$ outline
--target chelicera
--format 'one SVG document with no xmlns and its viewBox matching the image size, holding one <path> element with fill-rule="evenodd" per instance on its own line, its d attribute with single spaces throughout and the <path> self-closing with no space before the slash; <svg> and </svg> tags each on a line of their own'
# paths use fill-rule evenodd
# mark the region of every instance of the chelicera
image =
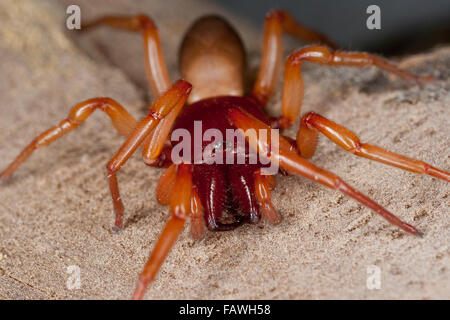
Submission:
<svg viewBox="0 0 450 320">
<path fill-rule="evenodd" d="M 310 112 L 302 116 L 296 140 L 291 139 L 270 130 L 274 128 L 283 130 L 295 123 L 300 115 L 304 88 L 300 69 L 303 61 L 332 66 L 374 66 L 408 80 L 421 82 L 432 81 L 432 77 L 421 77 L 400 69 L 383 59 L 366 53 L 336 51 L 336 46 L 324 36 L 297 23 L 286 11 L 274 10 L 266 16 L 264 31 L 262 59 L 257 79 L 250 93 L 244 93 L 243 77 L 245 65 L 245 52 L 238 34 L 225 20 L 217 16 L 202 17 L 194 23 L 185 36 L 180 53 L 180 66 L 183 79 L 171 85 L 163 56 L 157 29 L 151 19 L 144 15 L 128 17 L 110 16 L 101 18 L 86 25 L 84 29 L 103 26 L 142 33 L 145 51 L 145 68 L 151 90 L 157 98 L 146 117 L 139 121 L 135 120 L 121 105 L 111 98 L 95 98 L 75 104 L 67 118 L 34 139 L 1 174 L 1 179 L 6 180 L 33 151 L 49 144 L 76 128 L 97 109 L 106 113 L 119 133 L 126 137 L 126 141 L 107 164 L 108 180 L 116 217 L 114 227 L 119 230 L 123 225 L 124 209 L 119 192 L 116 174 L 138 147 L 142 146 L 143 161 L 149 166 L 166 168 L 159 181 L 156 191 L 157 200 L 163 205 L 170 205 L 170 217 L 140 275 L 133 298 L 140 299 L 157 273 L 189 216 L 193 238 L 201 238 L 205 226 L 212 231 L 231 230 L 246 222 L 258 223 L 262 217 L 274 225 L 280 221 L 280 216 L 271 202 L 271 191 L 275 186 L 273 175 L 263 175 L 264 164 L 260 160 L 253 164 L 220 164 L 197 163 L 188 159 L 175 164 L 171 156 L 179 141 L 171 141 L 171 133 L 178 128 L 193 133 L 195 120 L 203 124 L 202 133 L 210 127 L 224 133 L 228 129 L 247 130 L 251 129 L 266 130 L 279 141 L 276 149 L 259 135 L 246 138 L 245 155 L 251 150 L 258 150 L 259 155 L 279 164 L 279 172 L 303 176 L 345 194 L 373 210 L 393 224 L 414 235 L 422 234 L 416 228 L 402 221 L 371 199 L 354 189 L 337 176 L 307 161 L 314 153 L 319 132 L 348 152 L 406 170 L 421 174 L 427 174 L 449 182 L 450 174 L 421 161 L 409 158 L 360 141 L 352 131 L 316 113 Z M 282 115 L 275 118 L 267 116 L 263 109 L 272 95 L 282 64 L 282 33 L 296 37 L 308 43 L 322 44 L 302 48 L 291 54 L 285 63 L 282 99 Z M 226 154 L 237 150 L 224 148 Z M 206 146 L 202 142 L 201 151 Z"/>
</svg>

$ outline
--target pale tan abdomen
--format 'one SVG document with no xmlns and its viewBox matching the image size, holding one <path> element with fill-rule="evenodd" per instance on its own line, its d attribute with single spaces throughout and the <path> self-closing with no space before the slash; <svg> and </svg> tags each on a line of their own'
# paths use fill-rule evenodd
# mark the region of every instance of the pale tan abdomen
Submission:
<svg viewBox="0 0 450 320">
<path fill-rule="evenodd" d="M 205 98 L 224 95 L 239 96 L 243 96 L 243 76 L 245 61 L 245 51 L 241 40 L 236 32 L 229 23 L 219 16 L 206 16 L 197 20 L 188 31 L 183 41 L 180 51 L 180 68 L 183 78 L 194 86 L 189 99 L 189 104 Z"/>
</svg>

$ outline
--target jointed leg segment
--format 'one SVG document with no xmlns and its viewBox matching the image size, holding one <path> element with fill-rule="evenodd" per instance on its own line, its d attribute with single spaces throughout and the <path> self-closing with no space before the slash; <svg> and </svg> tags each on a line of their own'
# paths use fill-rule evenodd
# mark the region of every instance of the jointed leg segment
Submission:
<svg viewBox="0 0 450 320">
<path fill-rule="evenodd" d="M 282 36 L 283 32 L 287 34 L 304 40 L 309 43 L 326 44 L 329 48 L 322 46 L 311 46 L 295 51 L 288 59 L 285 64 L 282 103 L 282 115 L 278 120 L 278 126 L 282 129 L 288 127 L 294 123 L 300 114 L 304 88 L 300 68 L 302 62 L 306 61 L 333 66 L 352 66 L 356 67 L 375 66 L 381 69 L 399 76 L 407 80 L 419 81 L 424 82 L 433 80 L 433 77 L 421 77 L 400 69 L 394 65 L 383 59 L 367 53 L 335 51 L 336 45 L 324 36 L 297 23 L 290 14 L 281 10 L 274 10 L 267 15 L 264 30 L 263 51 L 261 65 L 251 95 L 263 105 L 267 103 L 272 94 L 277 82 L 282 60 Z"/>
<path fill-rule="evenodd" d="M 134 32 L 142 32 L 145 55 L 145 67 L 147 78 L 154 96 L 158 97 L 170 88 L 170 81 L 165 63 L 160 40 L 157 28 L 151 18 L 142 14 L 133 16 L 128 17 L 116 16 L 105 16 L 91 22 L 83 26 L 83 30 L 89 30 L 95 27 L 102 26 L 107 26 L 112 28 Z M 163 119 L 159 123 L 150 135 L 145 141 L 143 147 L 143 158 L 145 163 L 150 166 L 155 166 L 166 165 L 168 161 L 161 161 L 158 156 L 163 148 L 174 121 L 181 110 L 181 106 L 171 112 Z"/>
<path fill-rule="evenodd" d="M 192 188 L 191 165 L 187 164 L 180 164 L 177 171 L 175 187 L 170 202 L 170 210 L 171 216 L 160 236 L 143 270 L 140 275 L 136 289 L 133 296 L 133 299 L 141 299 L 143 296 L 147 287 L 156 275 L 161 265 L 172 247 L 183 227 L 187 216 L 191 213 L 191 194 Z"/>
<path fill-rule="evenodd" d="M 152 166 L 158 165 L 161 160 L 159 157 L 166 146 L 165 145 L 171 132 L 174 123 L 182 109 L 183 105 L 179 104 L 171 111 L 167 115 L 153 130 L 146 139 L 143 144 L 142 152 L 143 160 L 147 165 Z M 168 161 L 163 161 L 162 160 L 163 164 Z"/>
<path fill-rule="evenodd" d="M 4 180 L 8 179 L 19 166 L 37 149 L 48 145 L 69 132 L 77 128 L 83 122 L 97 109 L 98 109 L 106 113 L 110 118 L 114 126 L 123 136 L 127 136 L 133 129 L 136 125 L 136 121 L 119 103 L 112 99 L 108 98 L 94 98 L 79 103 L 72 108 L 68 117 L 55 126 L 45 131 L 35 138 L 0 175 L 0 179 Z"/>
<path fill-rule="evenodd" d="M 257 79 L 253 87 L 252 95 L 258 99 L 262 105 L 266 104 L 272 94 L 277 82 L 280 68 L 282 64 L 283 53 L 282 44 L 282 34 L 285 33 L 309 43 L 325 44 L 333 48 L 337 47 L 333 42 L 321 34 L 302 25 L 295 21 L 289 13 L 281 10 L 274 10 L 268 14 L 265 21 L 262 60 Z"/>
<path fill-rule="evenodd" d="M 156 190 L 156 197 L 158 202 L 162 205 L 169 205 L 170 203 L 171 197 L 174 192 L 175 185 L 177 177 L 177 164 L 172 163 L 164 172 L 160 177 Z M 198 239 L 202 237 L 203 233 L 203 208 L 195 187 L 193 185 L 193 189 L 191 195 L 191 233 L 194 239 Z"/>
<path fill-rule="evenodd" d="M 108 16 L 85 25 L 83 29 L 104 26 L 135 32 L 142 32 L 145 52 L 145 69 L 151 90 L 158 99 L 152 104 L 149 114 L 138 122 L 117 102 L 108 98 L 95 98 L 80 103 L 73 107 L 68 118 L 41 134 L 28 145 L 0 176 L 0 180 L 6 180 L 36 149 L 49 144 L 77 127 L 97 109 L 104 111 L 111 119 L 116 129 L 127 139 L 118 151 L 107 164 L 109 186 L 116 215 L 115 228 L 123 227 L 124 208 L 120 196 L 116 173 L 142 144 L 144 162 L 149 165 L 162 165 L 161 156 L 172 127 L 191 91 L 191 85 L 181 79 L 171 87 L 156 26 L 150 18 L 142 14 L 131 17 Z M 211 179 L 218 179 L 218 183 L 225 185 L 225 177 L 218 174 L 203 177 L 205 182 L 193 188 L 192 177 L 194 169 L 190 164 L 171 164 L 161 177 L 156 192 L 158 203 L 165 205 L 170 204 L 170 217 L 157 242 L 139 278 L 133 299 L 142 299 L 147 286 L 151 283 L 182 230 L 187 216 L 191 216 L 191 233 L 196 240 L 204 234 L 203 213 L 207 212 L 208 227 L 219 231 L 235 227 L 217 222 L 215 212 L 222 211 L 222 204 L 216 208 L 212 199 L 220 192 L 211 189 L 206 200 L 204 209 L 196 188 L 209 187 Z M 300 71 L 302 62 L 306 61 L 333 66 L 375 66 L 408 80 L 429 81 L 432 77 L 420 77 L 400 69 L 381 58 L 365 53 L 336 52 L 323 46 L 311 46 L 297 51 L 289 57 L 285 65 L 282 104 L 282 116 L 277 120 L 281 128 L 287 128 L 299 117 L 303 98 L 303 81 Z M 304 158 L 312 156 L 316 147 L 318 132 L 322 133 L 338 145 L 351 153 L 417 173 L 428 174 L 450 182 L 450 174 L 420 161 L 408 158 L 369 144 L 361 143 L 356 135 L 347 129 L 315 113 L 308 113 L 302 119 L 297 138 L 298 149 Z M 324 36 L 297 23 L 287 12 L 276 10 L 267 15 L 264 33 L 264 45 L 262 62 L 252 94 L 262 105 L 266 104 L 275 87 L 282 60 L 282 32 L 301 39 L 309 43 L 318 42 L 335 49 L 335 45 Z M 393 224 L 412 234 L 421 235 L 420 231 L 403 221 L 363 194 L 355 190 L 334 174 L 316 166 L 302 158 L 294 151 L 295 145 L 276 133 L 270 133 L 278 136 L 279 150 L 273 150 L 261 139 L 255 136 L 247 137 L 251 146 L 259 151 L 262 157 L 272 153 L 269 158 L 277 160 L 286 171 L 302 176 L 348 195 L 376 212 Z M 273 177 L 255 172 L 254 185 L 233 185 L 232 192 L 252 188 L 251 199 L 246 199 L 252 209 L 255 203 L 269 222 L 278 224 L 280 216 L 272 205 L 270 190 L 274 185 Z M 271 130 L 267 125 L 242 110 L 232 109 L 228 115 L 235 125 L 242 130 L 257 129 Z M 255 214 L 254 222 L 260 218 Z M 246 179 L 236 179 L 232 181 L 243 181 Z M 241 174 L 233 171 L 231 175 Z"/>
<path fill-rule="evenodd" d="M 272 224 L 276 224 L 281 221 L 281 217 L 274 207 L 271 201 L 271 193 L 270 188 L 271 190 L 270 184 L 274 182 L 270 180 L 274 177 L 266 175 L 261 175 L 259 171 L 255 173 L 255 193 L 263 215 L 268 222 Z"/>
<path fill-rule="evenodd" d="M 108 178 L 111 194 L 116 215 L 115 228 L 121 228 L 123 224 L 123 220 L 124 208 L 120 196 L 117 180 L 116 173 L 151 132 L 161 120 L 169 114 L 174 109 L 178 113 L 186 101 L 191 89 L 191 85 L 183 80 L 179 80 L 169 90 L 155 101 L 150 109 L 150 113 L 138 123 L 121 105 L 112 99 L 108 98 L 97 98 L 88 100 L 75 105 L 70 112 L 69 117 L 56 126 L 51 128 L 44 132 L 34 139 L 0 175 L 0 180 L 7 180 L 20 165 L 24 161 L 31 155 L 33 151 L 41 147 L 46 146 L 62 136 L 76 128 L 92 114 L 97 108 L 104 111 L 111 119 L 115 127 L 120 133 L 128 138 L 116 154 L 107 164 Z M 156 143 L 151 143 L 151 145 L 157 145 L 161 139 L 157 139 Z M 161 132 L 166 132 L 165 128 L 161 127 Z M 158 152 L 153 153 L 157 158 L 160 148 Z M 167 124 L 171 126 L 170 120 Z"/>
<path fill-rule="evenodd" d="M 160 177 L 157 185 L 156 192 L 156 198 L 159 204 L 164 205 L 169 205 L 171 196 L 172 195 L 176 180 L 177 166 L 173 162 L 163 173 Z"/>
<path fill-rule="evenodd" d="M 381 148 L 376 146 L 360 142 L 359 138 L 352 132 L 346 128 L 335 123 L 313 112 L 309 112 L 302 118 L 297 136 L 297 143 L 300 153 L 303 157 L 308 158 L 312 156 L 315 150 L 317 141 L 317 133 L 320 132 L 343 149 L 356 155 L 380 162 L 406 170 L 421 174 L 427 174 L 441 179 L 450 182 L 450 174 L 434 167 L 424 162 L 406 157 Z"/>
<path fill-rule="evenodd" d="M 83 26 L 83 30 L 88 30 L 100 26 L 107 26 L 118 29 L 134 32 L 142 32 L 145 54 L 145 68 L 150 87 L 155 97 L 159 96 L 169 89 L 170 85 L 170 81 L 163 55 L 161 43 L 159 37 L 158 31 L 152 19 L 145 15 L 140 14 L 135 16 L 128 17 L 114 16 L 106 16 L 93 21 Z"/>
</svg>

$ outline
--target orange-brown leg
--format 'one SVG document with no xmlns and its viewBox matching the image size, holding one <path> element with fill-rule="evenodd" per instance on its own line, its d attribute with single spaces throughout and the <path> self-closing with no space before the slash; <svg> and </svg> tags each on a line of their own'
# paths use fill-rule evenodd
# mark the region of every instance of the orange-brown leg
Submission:
<svg viewBox="0 0 450 320">
<path fill-rule="evenodd" d="M 404 222 L 371 199 L 357 191 L 347 184 L 339 177 L 334 174 L 316 166 L 301 157 L 294 151 L 289 148 L 289 142 L 272 130 L 265 124 L 244 111 L 237 109 L 232 109 L 229 113 L 229 117 L 237 127 L 244 131 L 249 129 L 262 130 L 268 130 L 265 132 L 271 132 L 272 138 L 278 139 L 279 143 L 279 150 L 270 149 L 270 159 L 277 162 L 287 171 L 292 174 L 296 174 L 302 176 L 331 188 L 336 189 L 353 198 L 382 216 L 391 223 L 414 235 L 421 235 L 421 232 L 414 227 Z M 264 139 L 260 139 L 253 135 L 246 136 L 251 147 L 258 151 L 261 156 L 267 156 L 270 147 Z"/>
<path fill-rule="evenodd" d="M 191 233 L 192 237 L 196 240 L 201 239 L 204 233 L 204 227 L 203 208 L 201 204 L 201 202 L 197 192 L 195 188 L 193 188 L 191 196 Z"/>
<path fill-rule="evenodd" d="M 119 103 L 112 99 L 108 98 L 94 98 L 79 103 L 72 108 L 68 117 L 55 126 L 45 131 L 35 138 L 0 175 L 0 180 L 7 180 L 19 166 L 37 149 L 41 147 L 47 146 L 56 140 L 79 126 L 97 109 L 98 109 L 106 113 L 110 118 L 114 126 L 123 136 L 127 136 L 133 129 L 137 122 Z"/>
<path fill-rule="evenodd" d="M 118 171 L 162 119 L 171 111 L 185 104 L 192 87 L 187 81 L 179 80 L 166 92 L 157 99 L 152 105 L 148 115 L 139 122 L 115 155 L 110 160 L 107 165 L 108 177 L 110 189 L 116 214 L 115 229 L 122 229 L 124 210 L 120 195 L 116 175 Z"/>
<path fill-rule="evenodd" d="M 265 175 L 266 179 L 265 179 L 268 186 L 270 190 L 273 190 L 274 189 L 276 185 L 276 181 L 273 175 Z"/>
<path fill-rule="evenodd" d="M 263 214 L 263 215 L 268 222 L 272 224 L 277 224 L 281 221 L 281 217 L 274 207 L 271 201 L 271 193 L 270 189 L 271 189 L 270 185 L 273 184 L 273 176 L 265 175 L 260 175 L 259 169 L 255 174 L 255 194 Z"/>
<path fill-rule="evenodd" d="M 171 197 L 174 191 L 177 175 L 177 165 L 173 163 L 164 171 L 159 180 L 156 190 L 156 197 L 159 204 L 164 205 L 169 205 L 170 203 Z M 194 186 L 191 195 L 191 233 L 193 238 L 197 240 L 201 238 L 204 232 L 203 219 L 203 208 L 201 204 L 200 199 Z"/>
<path fill-rule="evenodd" d="M 135 32 L 142 32 L 144 49 L 145 51 L 145 68 L 150 87 L 155 97 L 159 96 L 169 89 L 171 83 L 168 74 L 162 51 L 162 48 L 157 28 L 152 19 L 145 15 L 141 14 L 130 17 L 112 16 L 105 16 L 88 23 L 82 27 L 82 30 L 88 30 L 100 26 L 108 26 L 117 29 Z"/>
<path fill-rule="evenodd" d="M 441 170 L 431 166 L 427 163 L 400 155 L 376 146 L 360 142 L 359 138 L 351 131 L 320 115 L 313 112 L 309 112 L 302 118 L 297 136 L 297 145 L 301 155 L 307 158 L 311 157 L 315 150 L 317 142 L 317 135 L 319 131 L 336 144 L 347 151 L 356 155 L 380 162 L 406 170 L 421 174 L 427 174 L 444 180 L 450 182 L 450 173 Z"/>
<path fill-rule="evenodd" d="M 158 97 L 170 87 L 170 81 L 165 63 L 158 31 L 152 19 L 145 15 L 140 14 L 138 15 L 129 17 L 111 16 L 102 17 L 83 26 L 83 30 L 88 30 L 95 27 L 102 26 L 108 26 L 117 29 L 135 32 L 142 31 L 144 50 L 145 48 L 145 68 L 148 81 L 154 96 Z M 166 140 L 162 138 L 170 132 L 173 123 L 181 108 L 172 112 L 158 124 L 149 137 L 144 141 L 143 148 L 143 154 L 144 162 L 150 166 L 158 166 L 165 165 L 167 161 L 160 161 L 159 156 Z M 157 139 L 152 139 L 154 135 Z"/>
<path fill-rule="evenodd" d="M 160 236 L 152 252 L 139 277 L 138 282 L 132 299 L 142 299 L 146 289 L 153 280 L 169 252 L 176 240 L 184 225 L 186 217 L 191 213 L 191 193 L 192 189 L 191 168 L 191 164 L 180 164 L 178 167 L 175 186 L 171 199 L 170 212 L 171 216 Z"/>
<path fill-rule="evenodd" d="M 156 127 L 149 135 L 144 142 L 142 152 L 143 160 L 147 165 L 152 166 L 157 166 L 160 161 L 159 157 L 167 141 L 172 129 L 174 123 L 182 109 L 183 105 L 179 105 L 171 111 Z"/>
<path fill-rule="evenodd" d="M 279 121 L 281 128 L 285 128 L 293 124 L 299 118 L 304 92 L 303 80 L 301 74 L 301 65 L 303 61 L 307 61 L 330 66 L 352 66 L 356 67 L 375 66 L 383 70 L 394 74 L 406 80 L 418 81 L 423 82 L 431 81 L 435 78 L 428 76 L 419 76 L 409 72 L 400 69 L 393 64 L 379 57 L 365 53 L 333 51 L 323 46 L 311 46 L 299 50 L 290 55 L 285 65 L 283 90 L 282 99 L 282 116 Z"/>
<path fill-rule="evenodd" d="M 264 106 L 271 96 L 276 85 L 282 61 L 283 52 L 282 45 L 282 32 L 290 35 L 309 43 L 325 44 L 333 48 L 337 48 L 335 44 L 323 35 L 296 22 L 289 13 L 281 10 L 273 10 L 266 16 L 264 28 L 264 34 L 262 60 L 257 78 L 253 88 L 252 95 Z"/>
</svg>

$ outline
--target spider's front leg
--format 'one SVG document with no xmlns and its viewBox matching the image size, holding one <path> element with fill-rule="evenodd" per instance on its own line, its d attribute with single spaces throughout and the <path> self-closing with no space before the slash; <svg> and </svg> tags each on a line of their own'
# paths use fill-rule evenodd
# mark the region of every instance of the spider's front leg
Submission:
<svg viewBox="0 0 450 320">
<path fill-rule="evenodd" d="M 376 146 L 361 142 L 357 136 L 350 130 L 316 113 L 310 112 L 305 115 L 302 118 L 297 136 L 297 146 L 301 156 L 307 158 L 312 157 L 315 151 L 318 139 L 318 132 L 323 133 L 326 137 L 345 150 L 355 155 L 383 163 L 416 173 L 421 174 L 426 174 L 450 182 L 450 173 L 444 171 L 434 167 L 420 160 L 412 159 Z"/>
<path fill-rule="evenodd" d="M 56 140 L 80 126 L 97 108 L 108 115 L 117 131 L 126 137 L 131 133 L 137 122 L 118 102 L 110 98 L 94 98 L 79 103 L 72 108 L 68 117 L 55 126 L 45 131 L 38 136 L 30 143 L 0 175 L 0 181 L 7 181 L 15 171 L 36 149 L 47 146 Z"/>
<path fill-rule="evenodd" d="M 177 179 L 177 164 L 172 163 L 165 171 L 160 177 L 156 190 L 156 197 L 159 204 L 165 206 L 170 204 L 171 198 L 174 192 L 175 186 Z M 191 233 L 194 239 L 198 240 L 202 237 L 204 232 L 203 219 L 203 215 L 204 211 L 197 190 L 194 185 L 193 187 L 191 198 Z"/>
<path fill-rule="evenodd" d="M 246 138 L 253 149 L 258 151 L 261 156 L 277 162 L 289 173 L 299 175 L 324 185 L 332 189 L 335 189 L 351 197 L 367 207 L 378 213 L 391 223 L 414 235 L 421 235 L 421 232 L 414 227 L 404 222 L 371 199 L 353 188 L 343 181 L 341 178 L 330 172 L 318 167 L 299 156 L 295 150 L 292 150 L 291 145 L 285 138 L 272 131 L 270 127 L 265 124 L 244 111 L 232 108 L 228 115 L 230 119 L 237 127 L 245 132 L 250 129 L 257 130 L 264 130 L 271 136 L 270 141 L 276 139 L 279 143 L 279 148 L 272 148 L 268 142 L 257 135 L 246 135 Z"/>
<path fill-rule="evenodd" d="M 177 169 L 176 176 L 173 190 L 170 202 L 170 212 L 171 216 L 161 234 L 144 268 L 139 277 L 135 291 L 133 295 L 133 299 L 142 299 L 146 289 L 153 280 L 166 257 L 176 240 L 184 225 L 186 217 L 190 215 L 196 216 L 197 208 L 191 209 L 192 205 L 195 201 L 195 196 L 192 189 L 192 166 L 189 164 L 178 164 Z"/>
<path fill-rule="evenodd" d="M 123 225 L 124 208 L 120 196 L 116 173 L 151 133 L 162 119 L 166 117 L 172 110 L 180 110 L 185 103 L 191 91 L 192 87 L 187 81 L 179 80 L 166 92 L 157 99 L 152 105 L 150 109 L 149 114 L 140 121 L 117 152 L 107 164 L 108 178 L 111 194 L 116 215 L 115 228 L 120 230 Z"/>
</svg>

